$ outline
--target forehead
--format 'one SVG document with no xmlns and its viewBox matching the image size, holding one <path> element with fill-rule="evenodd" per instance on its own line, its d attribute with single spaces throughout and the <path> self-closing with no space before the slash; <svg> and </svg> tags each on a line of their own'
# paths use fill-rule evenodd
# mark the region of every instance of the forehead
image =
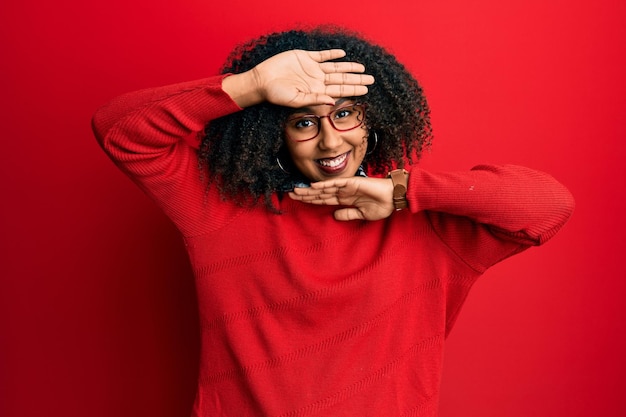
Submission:
<svg viewBox="0 0 626 417">
<path fill-rule="evenodd" d="M 290 115 L 302 114 L 306 114 L 325 115 L 334 110 L 341 107 L 354 103 L 355 99 L 351 98 L 347 98 L 343 97 L 336 100 L 334 105 L 323 104 L 298 108 L 293 110 Z"/>
</svg>

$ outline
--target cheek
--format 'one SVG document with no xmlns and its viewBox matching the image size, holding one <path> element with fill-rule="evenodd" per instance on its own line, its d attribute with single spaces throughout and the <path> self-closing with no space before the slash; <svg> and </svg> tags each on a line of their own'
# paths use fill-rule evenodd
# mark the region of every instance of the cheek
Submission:
<svg viewBox="0 0 626 417">
<path fill-rule="evenodd" d="M 360 143 L 356 146 L 355 147 L 359 155 L 364 155 L 367 153 L 368 145 L 368 130 L 363 126 L 362 125 L 362 130 L 360 130 L 360 135 L 362 135 L 360 139 Z"/>
<path fill-rule="evenodd" d="M 365 152 L 367 149 L 368 144 L 368 140 L 367 137 L 364 137 L 360 145 L 359 146 L 359 151 Z"/>
<path fill-rule="evenodd" d="M 368 145 L 368 140 L 367 136 L 364 136 L 361 141 L 356 147 L 357 152 L 360 157 L 364 156 L 366 154 Z"/>
<path fill-rule="evenodd" d="M 307 159 L 310 157 L 312 151 L 304 142 L 299 144 L 290 144 L 287 148 L 290 157 L 294 163 L 299 164 L 302 160 Z"/>
</svg>

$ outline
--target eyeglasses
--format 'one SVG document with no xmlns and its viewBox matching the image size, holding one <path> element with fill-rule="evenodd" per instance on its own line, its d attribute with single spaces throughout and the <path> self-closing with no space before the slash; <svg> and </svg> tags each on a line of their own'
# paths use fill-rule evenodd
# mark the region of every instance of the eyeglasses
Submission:
<svg viewBox="0 0 626 417">
<path fill-rule="evenodd" d="M 291 140 L 298 142 L 302 142 L 311 140 L 318 136 L 320 132 L 320 128 L 322 119 L 327 118 L 334 129 L 341 132 L 352 130 L 362 125 L 365 117 L 365 104 L 359 103 L 353 103 L 348 105 L 337 108 L 325 116 L 321 116 L 310 114 L 294 116 L 287 119 L 285 126 L 285 134 Z"/>
</svg>

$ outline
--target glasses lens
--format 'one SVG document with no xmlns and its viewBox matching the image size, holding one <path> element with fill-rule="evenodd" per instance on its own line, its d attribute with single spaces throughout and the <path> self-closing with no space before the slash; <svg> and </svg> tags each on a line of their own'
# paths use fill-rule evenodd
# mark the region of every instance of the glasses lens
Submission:
<svg viewBox="0 0 626 417">
<path fill-rule="evenodd" d="M 288 137 L 296 141 L 303 141 L 311 139 L 318 135 L 319 127 L 319 119 L 314 115 L 305 115 L 307 116 L 295 117 L 288 119 L 286 127 L 286 132 Z"/>
<path fill-rule="evenodd" d="M 353 104 L 348 106 L 342 107 L 332 112 L 329 117 L 333 125 L 336 129 L 341 131 L 350 130 L 357 127 L 362 123 L 363 119 L 362 115 L 363 113 L 361 105 L 357 104 Z"/>
<path fill-rule="evenodd" d="M 345 131 L 353 129 L 361 125 L 364 119 L 364 110 L 363 105 L 357 103 L 341 107 L 335 110 L 326 116 L 309 115 L 297 116 L 288 119 L 285 128 L 287 136 L 294 141 L 306 141 L 315 138 L 319 133 L 320 124 L 322 118 L 328 117 L 334 129 L 341 131 Z"/>
</svg>

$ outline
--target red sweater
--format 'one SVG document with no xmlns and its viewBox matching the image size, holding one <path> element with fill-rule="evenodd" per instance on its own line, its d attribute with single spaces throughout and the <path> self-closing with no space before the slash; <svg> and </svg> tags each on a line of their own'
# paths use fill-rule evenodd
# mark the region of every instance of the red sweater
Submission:
<svg viewBox="0 0 626 417">
<path fill-rule="evenodd" d="M 183 138 L 202 130 L 208 121 L 241 109 L 221 90 L 221 76 L 202 80 L 136 92 L 120 97 L 96 112 L 93 123 L 97 138 L 110 156 L 167 214 L 182 232 L 195 275 L 201 327 L 201 368 L 193 416 L 290 416 L 377 417 L 381 416 L 436 416 L 442 365 L 443 344 L 473 283 L 489 266 L 532 245 L 544 244 L 565 223 L 573 208 L 573 199 L 567 190 L 547 174 L 516 166 L 480 166 L 466 172 L 430 173 L 415 167 L 410 172 L 408 194 L 409 209 L 394 213 L 383 221 L 335 222 L 331 207 L 307 205 L 287 198 L 274 200 L 284 214 L 272 214 L 263 206 L 245 209 L 221 199 L 214 186 L 207 190 L 199 171 L 196 152 Z"/>
</svg>

